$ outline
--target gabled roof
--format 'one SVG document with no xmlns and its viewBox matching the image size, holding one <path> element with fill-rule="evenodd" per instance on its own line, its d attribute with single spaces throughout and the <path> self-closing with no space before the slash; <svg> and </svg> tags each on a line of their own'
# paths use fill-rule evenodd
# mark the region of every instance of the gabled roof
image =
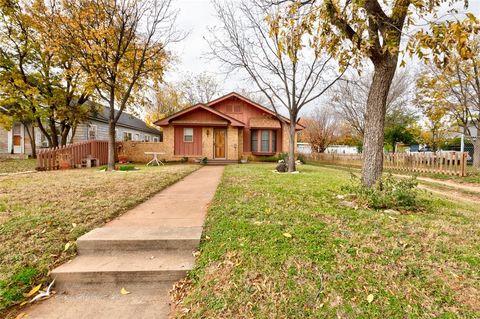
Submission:
<svg viewBox="0 0 480 319">
<path fill-rule="evenodd" d="M 225 114 L 206 105 L 202 103 L 194 105 L 178 112 L 172 115 L 156 121 L 154 124 L 160 126 L 166 126 L 170 124 L 172 120 L 180 116 L 185 114 L 196 110 L 201 109 L 205 110 L 222 118 L 228 121 L 232 126 L 241 127 L 245 126 L 244 123 Z"/>
<path fill-rule="evenodd" d="M 128 113 L 122 112 L 116 125 L 116 126 L 128 128 L 156 135 L 161 135 L 161 132 L 157 129 L 148 126 L 145 122 L 138 118 Z M 102 105 L 97 104 L 96 107 L 92 107 L 92 111 L 89 117 L 90 120 L 108 123 L 109 119 L 110 108 Z M 115 109 L 115 115 L 117 115 L 119 111 Z"/>
<path fill-rule="evenodd" d="M 271 110 L 268 108 L 261 105 L 254 101 L 235 92 L 231 92 L 210 102 L 207 103 L 208 106 L 211 106 L 228 99 L 232 97 L 235 97 L 261 110 L 269 114 L 274 116 L 287 123 L 290 123 L 290 120 L 286 117 L 276 113 L 276 112 Z M 306 127 L 297 122 L 296 129 L 298 130 L 302 130 Z"/>
</svg>

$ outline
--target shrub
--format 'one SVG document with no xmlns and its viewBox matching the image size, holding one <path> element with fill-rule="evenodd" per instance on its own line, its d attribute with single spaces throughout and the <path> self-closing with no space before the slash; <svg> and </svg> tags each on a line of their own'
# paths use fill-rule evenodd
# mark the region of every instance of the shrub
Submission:
<svg viewBox="0 0 480 319">
<path fill-rule="evenodd" d="M 120 171 L 130 171 L 135 170 L 135 166 L 133 165 L 120 165 L 119 168 Z"/>
<path fill-rule="evenodd" d="M 297 156 L 297 160 L 299 160 L 302 164 L 306 164 L 306 162 L 304 154 L 298 154 Z"/>
<path fill-rule="evenodd" d="M 352 183 L 351 183 L 343 188 L 353 194 L 359 203 L 374 209 L 396 209 L 413 211 L 418 209 L 419 204 L 417 198 L 418 193 L 416 187 L 418 183 L 416 177 L 406 178 L 394 178 L 392 174 L 390 174 L 381 178 L 374 187 L 369 188 L 363 185 L 358 177 L 352 174 Z"/>
</svg>

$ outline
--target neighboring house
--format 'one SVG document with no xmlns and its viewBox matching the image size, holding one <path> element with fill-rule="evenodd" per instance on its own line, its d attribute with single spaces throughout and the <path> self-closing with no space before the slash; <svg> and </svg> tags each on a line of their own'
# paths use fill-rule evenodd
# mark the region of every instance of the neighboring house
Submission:
<svg viewBox="0 0 480 319">
<path fill-rule="evenodd" d="M 185 157 L 216 159 L 220 160 L 237 161 L 242 157 L 248 157 L 252 158 L 264 156 L 271 156 L 283 152 L 288 152 L 289 141 L 288 136 L 288 119 L 282 116 L 278 116 L 271 110 L 238 94 L 233 92 L 208 103 L 204 104 L 197 104 L 165 118 L 158 120 L 154 124 L 162 127 L 165 156 L 168 160 L 177 159 Z M 296 131 L 303 130 L 303 126 L 296 124 Z"/>
<path fill-rule="evenodd" d="M 342 145 L 330 145 L 332 146 L 328 146 L 325 150 L 324 153 L 343 154 L 357 154 L 358 152 L 358 148 L 354 146 Z M 307 155 L 312 153 L 312 148 L 310 144 L 305 142 L 299 142 L 297 143 L 298 153 L 306 154 Z"/>
<path fill-rule="evenodd" d="M 143 121 L 127 113 L 122 113 L 117 123 L 116 130 L 116 137 L 117 141 L 133 140 L 134 141 L 161 142 L 161 131 L 150 127 Z M 106 107 L 100 107 L 98 111 L 93 111 L 87 121 L 78 125 L 72 140 L 71 133 L 67 140 L 74 143 L 89 140 L 108 140 L 108 121 L 110 108 Z M 23 154 L 27 155 L 31 154 L 31 148 L 30 139 L 24 125 L 20 123 L 14 123 L 10 131 L 0 128 L 0 154 Z M 37 149 L 48 147 L 47 140 L 38 128 L 35 128 L 35 136 Z"/>
</svg>

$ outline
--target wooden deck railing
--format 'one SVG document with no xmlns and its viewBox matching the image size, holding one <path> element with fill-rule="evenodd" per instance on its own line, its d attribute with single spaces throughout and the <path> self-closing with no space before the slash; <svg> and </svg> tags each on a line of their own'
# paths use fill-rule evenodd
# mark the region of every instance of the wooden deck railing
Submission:
<svg viewBox="0 0 480 319">
<path fill-rule="evenodd" d="M 447 175 L 467 176 L 466 168 L 468 153 L 454 152 L 438 152 L 436 153 L 406 153 L 384 154 L 384 161 L 383 166 L 387 169 L 393 169 L 402 171 L 415 172 L 435 173 Z M 306 156 L 307 160 L 360 167 L 362 166 L 363 154 L 348 154 L 319 153 Z"/>
<path fill-rule="evenodd" d="M 80 142 L 59 147 L 40 150 L 37 153 L 37 170 L 55 170 L 61 168 L 72 168 L 82 166 L 87 159 L 96 159 L 96 165 L 103 165 L 108 163 L 108 141 L 100 140 L 92 140 L 88 141 Z"/>
</svg>

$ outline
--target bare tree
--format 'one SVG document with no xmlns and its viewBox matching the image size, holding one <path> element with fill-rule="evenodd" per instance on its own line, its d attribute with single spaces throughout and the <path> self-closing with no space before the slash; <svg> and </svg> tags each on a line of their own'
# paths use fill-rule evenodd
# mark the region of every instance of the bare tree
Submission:
<svg viewBox="0 0 480 319">
<path fill-rule="evenodd" d="M 215 77 L 205 72 L 195 75 L 191 74 L 187 74 L 184 79 L 179 83 L 178 88 L 182 91 L 186 104 L 193 105 L 199 103 L 206 103 L 212 100 L 219 94 L 220 90 L 220 85 Z"/>
<path fill-rule="evenodd" d="M 313 49 L 308 43 L 314 40 L 309 31 L 302 23 L 302 17 L 306 14 L 301 7 L 294 15 L 290 26 L 283 28 L 274 26 L 278 12 L 278 7 L 268 5 L 269 1 L 257 0 L 239 2 L 225 1 L 217 1 L 213 3 L 215 7 L 220 26 L 211 30 L 213 38 L 208 41 L 211 49 L 211 56 L 222 63 L 227 72 L 239 71 L 247 74 L 249 78 L 265 96 L 273 110 L 278 114 L 281 108 L 287 109 L 289 116 L 289 124 L 285 121 L 282 125 L 289 125 L 289 149 L 288 167 L 289 171 L 295 171 L 295 134 L 299 111 L 306 105 L 320 97 L 340 78 L 341 74 L 337 73 L 331 57 L 323 54 L 318 50 Z"/>
<path fill-rule="evenodd" d="M 334 142 L 339 130 L 339 122 L 337 117 L 333 110 L 328 107 L 317 107 L 312 113 L 311 115 L 303 119 L 306 128 L 302 134 L 307 142 L 310 144 L 314 152 L 323 153 L 329 145 L 330 145 Z"/>
<path fill-rule="evenodd" d="M 363 139 L 365 132 L 365 121 L 367 113 L 367 104 L 371 83 L 371 73 L 361 76 L 356 73 L 352 73 L 336 83 L 330 93 L 331 98 L 330 102 L 333 108 L 346 123 Z M 399 110 L 407 108 L 412 98 L 411 92 L 413 92 L 414 82 L 405 70 L 396 73 L 389 91 L 386 104 L 386 115 L 390 114 Z"/>
<path fill-rule="evenodd" d="M 64 30 L 70 38 L 69 44 L 75 49 L 77 59 L 88 74 L 90 81 L 94 87 L 97 95 L 109 105 L 109 138 L 108 169 L 113 171 L 115 159 L 115 127 L 123 111 L 134 102 L 134 92 L 140 92 L 146 87 L 153 87 L 162 81 L 165 68 L 170 58 L 166 48 L 169 43 L 180 40 L 182 36 L 173 29 L 177 12 L 171 10 L 171 0 L 122 0 L 118 1 L 110 0 L 76 0 L 65 2 L 65 9 L 68 18 L 64 20 Z"/>
</svg>

